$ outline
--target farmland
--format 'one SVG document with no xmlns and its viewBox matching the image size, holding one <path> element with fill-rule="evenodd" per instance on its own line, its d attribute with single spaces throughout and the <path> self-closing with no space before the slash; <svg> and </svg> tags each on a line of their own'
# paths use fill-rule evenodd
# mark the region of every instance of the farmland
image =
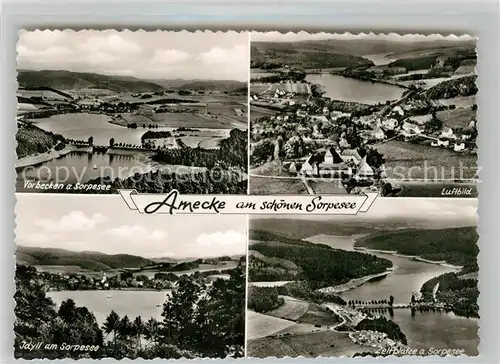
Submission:
<svg viewBox="0 0 500 364">
<path fill-rule="evenodd" d="M 392 140 L 376 146 L 377 151 L 383 155 L 386 161 L 385 168 L 388 178 L 401 179 L 465 179 L 472 178 L 476 175 L 477 167 L 477 156 L 474 154 L 461 154 L 448 149 L 436 148 L 421 144 L 415 144 Z"/>
<path fill-rule="evenodd" d="M 438 118 L 442 121 L 445 126 L 455 129 L 456 128 L 468 128 L 470 121 L 477 118 L 477 112 L 470 107 L 464 108 L 449 109 L 440 111 L 436 114 Z"/>
<path fill-rule="evenodd" d="M 287 335 L 275 338 L 271 338 L 267 337 L 262 339 L 250 340 L 247 343 L 247 352 L 250 357 L 259 357 L 261 358 L 273 356 L 278 358 L 289 357 L 307 357 L 312 358 L 321 356 L 326 357 L 331 357 L 352 356 L 359 352 L 374 351 L 374 349 L 359 345 L 352 342 L 346 333 L 331 331 L 321 331 L 317 332 L 304 333 L 300 335 Z"/>
<path fill-rule="evenodd" d="M 251 178 L 250 193 L 258 195 L 292 195 L 307 194 L 307 190 L 303 183 L 300 179 L 282 179 L 270 177 L 252 175 Z"/>
</svg>

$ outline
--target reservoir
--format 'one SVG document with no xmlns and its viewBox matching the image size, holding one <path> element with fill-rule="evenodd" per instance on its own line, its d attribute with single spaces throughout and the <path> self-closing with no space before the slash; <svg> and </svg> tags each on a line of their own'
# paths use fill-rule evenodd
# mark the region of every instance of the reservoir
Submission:
<svg viewBox="0 0 500 364">
<path fill-rule="evenodd" d="M 104 146 L 108 146 L 111 138 L 114 138 L 115 144 L 122 143 L 141 146 L 141 136 L 148 130 L 157 131 L 174 131 L 176 127 L 163 126 L 150 129 L 141 127 L 135 128 L 129 128 L 110 123 L 110 117 L 102 114 L 69 113 L 54 115 L 48 118 L 34 119 L 31 121 L 41 129 L 52 132 L 56 134 L 60 134 L 66 138 L 70 139 L 87 141 L 92 135 L 94 145 Z M 195 132 L 182 132 L 181 140 L 187 145 L 194 148 L 199 146 L 208 149 L 217 147 L 219 141 L 229 136 L 230 128 L 221 128 L 217 129 L 209 128 L 196 128 Z M 189 123 L 184 126 L 189 127 Z"/>
<path fill-rule="evenodd" d="M 325 96 L 335 100 L 350 102 L 357 102 L 365 104 L 371 104 L 384 103 L 388 100 L 395 100 L 400 98 L 405 90 L 404 88 L 386 84 L 358 80 L 353 78 L 349 78 L 337 75 L 325 74 L 310 74 L 306 76 L 306 81 L 316 84 L 322 85 L 326 91 Z"/>
<path fill-rule="evenodd" d="M 478 355 L 478 320 L 473 318 L 468 319 L 451 313 L 439 312 L 422 312 L 416 311 L 413 315 L 410 309 L 394 309 L 392 317 L 386 310 L 379 313 L 391 319 L 398 324 L 408 340 L 409 348 L 426 349 L 432 348 L 451 349 L 465 349 L 466 355 Z M 458 271 L 457 269 L 419 261 L 404 257 L 380 253 L 370 253 L 382 258 L 392 260 L 394 271 L 385 278 L 367 283 L 354 289 L 342 293 L 341 297 L 345 300 L 357 300 L 366 301 L 387 299 L 393 294 L 395 303 L 408 303 L 411 299 L 412 292 L 419 291 L 423 283 L 432 278 L 445 273 Z M 343 236 L 319 235 L 308 238 L 307 241 L 329 245 L 334 248 L 352 251 L 356 237 Z"/>
<path fill-rule="evenodd" d="M 146 173 L 151 170 L 151 166 L 146 160 L 142 161 L 138 156 L 128 155 L 121 155 L 101 153 L 92 153 L 72 152 L 55 159 L 45 162 L 41 164 L 20 169 L 17 173 L 16 192 L 31 192 L 34 190 L 24 189 L 24 180 L 38 180 L 42 182 L 55 181 L 58 183 L 69 183 L 73 184 L 78 182 L 83 183 L 99 177 L 108 177 L 124 179 L 136 173 Z"/>
<path fill-rule="evenodd" d="M 142 290 L 138 291 L 120 290 L 104 290 L 91 291 L 88 290 L 84 291 L 61 291 L 47 292 L 46 296 L 52 298 L 58 308 L 63 300 L 73 299 L 76 305 L 87 307 L 96 317 L 97 322 L 101 326 L 113 309 L 120 317 L 127 315 L 132 322 L 136 316 L 141 316 L 143 323 L 152 317 L 160 321 L 162 320 L 161 314 L 163 310 L 163 304 L 166 300 L 170 290 L 158 291 L 150 291 Z M 156 306 L 160 303 L 160 307 Z"/>
</svg>

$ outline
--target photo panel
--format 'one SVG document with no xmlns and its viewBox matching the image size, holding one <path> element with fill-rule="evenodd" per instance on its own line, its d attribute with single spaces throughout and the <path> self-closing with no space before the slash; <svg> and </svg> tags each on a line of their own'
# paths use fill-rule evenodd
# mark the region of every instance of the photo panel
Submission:
<svg viewBox="0 0 500 364">
<path fill-rule="evenodd" d="M 249 231 L 247 328 L 247 357 L 304 357 L 423 356 L 477 356 L 479 341 L 479 282 L 477 216 L 477 199 L 377 199 L 368 212 L 354 216 L 282 215 L 255 215 L 250 218 Z"/>
<path fill-rule="evenodd" d="M 251 127 L 250 144 L 250 191 L 254 194 L 354 194 L 373 192 L 389 197 L 477 197 L 478 168 L 477 161 L 477 95 L 476 53 L 477 39 L 469 35 L 369 34 L 354 34 L 251 32 L 250 116 Z"/>
<path fill-rule="evenodd" d="M 207 216 L 170 216 L 139 214 L 126 208 L 119 196 L 106 196 L 18 193 L 17 206 L 14 330 L 14 357 L 20 359 L 139 359 L 179 359 L 243 357 L 245 351 L 245 319 L 247 220 L 245 215 Z"/>
<path fill-rule="evenodd" d="M 17 48 L 18 70 L 16 154 L 17 192 L 40 192 L 105 194 L 114 193 L 121 188 L 132 188 L 144 193 L 160 193 L 175 189 L 188 194 L 247 194 L 248 142 L 248 98 L 249 34 L 244 32 L 178 31 L 159 31 L 37 30 L 20 32 Z"/>
</svg>

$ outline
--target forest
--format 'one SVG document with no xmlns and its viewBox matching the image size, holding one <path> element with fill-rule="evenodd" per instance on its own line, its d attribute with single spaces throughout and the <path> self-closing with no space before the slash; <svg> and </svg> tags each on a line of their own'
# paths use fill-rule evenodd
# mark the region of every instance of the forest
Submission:
<svg viewBox="0 0 500 364">
<path fill-rule="evenodd" d="M 100 193 L 104 194 L 115 193 L 120 189 L 135 189 L 140 192 L 145 193 L 167 193 L 174 189 L 178 190 L 182 194 L 247 194 L 247 177 L 236 171 L 224 171 L 215 169 L 211 172 L 198 172 L 187 175 L 184 174 L 153 172 L 145 174 L 137 174 L 123 180 L 117 179 L 110 181 L 109 178 L 99 178 L 88 181 L 87 184 L 111 184 L 111 191 L 83 190 L 68 190 L 67 193 Z"/>
<path fill-rule="evenodd" d="M 18 265 L 15 276 L 16 290 L 14 298 L 16 303 L 14 331 L 15 335 L 14 354 L 16 358 L 30 359 L 43 358 L 51 360 L 65 358 L 77 359 L 86 358 L 93 359 L 110 358 L 151 359 L 156 358 L 169 359 L 206 357 L 211 358 L 240 357 L 244 355 L 245 313 L 245 281 L 244 270 L 241 266 L 231 271 L 229 280 L 219 279 L 209 286 L 202 278 L 182 276 L 164 304 L 160 321 L 150 317 L 146 322 L 142 317 L 130 318 L 126 316 L 120 317 L 116 312 L 111 311 L 103 324 L 99 325 L 94 314 L 85 307 L 80 307 L 71 299 L 62 302 L 58 309 L 52 300 L 46 296 L 44 285 L 36 279 L 36 269 Z M 21 348 L 24 342 L 41 343 L 61 348 L 62 344 L 98 346 L 97 350 L 88 351 L 70 350 L 46 350 L 44 346 L 31 350 Z"/>
<path fill-rule="evenodd" d="M 406 255 L 419 256 L 426 259 L 437 261 L 443 260 L 451 264 L 461 265 L 469 271 L 477 271 L 477 257 L 479 250 L 477 244 L 478 236 L 475 225 L 472 227 L 465 227 L 445 229 L 428 229 L 424 230 L 416 229 L 394 232 L 387 232 L 371 235 L 361 239 L 356 240 L 355 246 L 360 247 L 393 251 Z"/>
<path fill-rule="evenodd" d="M 279 258 L 288 260 L 294 263 L 303 270 L 299 278 L 307 281 L 313 290 L 315 289 L 342 284 L 352 279 L 383 272 L 392 266 L 392 263 L 388 260 L 377 257 L 374 255 L 334 249 L 326 245 L 320 244 L 313 244 L 305 241 L 277 236 L 263 232 L 250 230 L 250 240 L 261 240 L 253 245 L 252 243 L 251 249 L 269 257 Z M 267 241 L 266 237 L 273 239 Z"/>
<path fill-rule="evenodd" d="M 368 330 L 386 333 L 390 339 L 399 341 L 405 345 L 407 345 L 407 339 L 405 335 L 396 323 L 382 316 L 375 319 L 364 319 L 356 326 L 356 330 Z"/>
<path fill-rule="evenodd" d="M 248 309 L 256 312 L 263 313 L 276 309 L 284 304 L 284 299 L 278 296 L 278 287 L 259 287 L 250 285 L 248 291 L 248 300 L 247 305 Z"/>
<path fill-rule="evenodd" d="M 204 167 L 211 169 L 215 167 L 219 167 L 223 169 L 228 169 L 232 167 L 240 168 L 246 172 L 248 165 L 248 139 L 247 132 L 237 129 L 232 129 L 228 138 L 221 141 L 219 149 L 213 149 L 193 148 L 187 147 L 180 149 L 159 149 L 153 159 L 156 161 L 165 164 Z"/>
<path fill-rule="evenodd" d="M 461 277 L 455 273 L 447 273 L 434 278 L 428 281 L 422 286 L 421 291 L 425 300 L 432 300 L 432 293 L 435 285 L 439 283 L 438 289 L 436 293 L 436 300 L 443 303 L 448 306 L 450 306 L 455 314 L 467 317 L 479 317 L 479 310 L 478 301 L 479 295 L 478 280 L 474 279 L 469 279 Z"/>
</svg>

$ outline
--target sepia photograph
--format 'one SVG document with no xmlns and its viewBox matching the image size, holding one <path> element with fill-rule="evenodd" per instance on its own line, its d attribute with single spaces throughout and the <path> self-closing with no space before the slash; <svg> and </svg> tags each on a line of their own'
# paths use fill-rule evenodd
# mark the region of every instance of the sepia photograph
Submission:
<svg viewBox="0 0 500 364">
<path fill-rule="evenodd" d="M 389 197 L 477 197 L 476 185 L 478 177 L 477 158 L 476 39 L 468 35 L 368 34 L 352 34 L 251 32 L 250 115 L 250 192 L 256 194 L 324 194 L 377 192 Z"/>
<path fill-rule="evenodd" d="M 17 194 L 16 262 L 15 285 L 14 356 L 19 359 L 124 359 L 178 359 L 242 357 L 245 352 L 245 319 L 247 220 L 244 215 L 210 216 L 172 216 L 139 214 L 126 208 L 119 196 L 101 196 L 58 194 L 26 194 Z"/>
<path fill-rule="evenodd" d="M 182 193 L 243 194 L 247 192 L 248 145 L 248 82 L 249 50 L 248 33 L 200 31 L 196 32 L 89 30 L 20 31 L 17 48 L 18 58 L 18 91 L 16 167 L 18 192 L 114 193 L 121 188 L 134 188 L 141 192 L 159 193 L 176 188 Z"/>
<path fill-rule="evenodd" d="M 377 199 L 368 212 L 354 216 L 251 216 L 249 226 L 247 329 L 247 357 L 335 357 L 429 355 L 448 356 L 477 356 L 479 341 L 479 281 L 476 199 L 399 199 Z"/>
</svg>

